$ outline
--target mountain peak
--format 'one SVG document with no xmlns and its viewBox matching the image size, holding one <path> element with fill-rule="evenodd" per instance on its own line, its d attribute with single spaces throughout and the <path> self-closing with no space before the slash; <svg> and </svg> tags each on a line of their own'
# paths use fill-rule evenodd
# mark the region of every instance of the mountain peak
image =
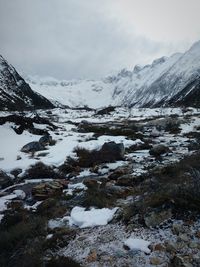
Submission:
<svg viewBox="0 0 200 267">
<path fill-rule="evenodd" d="M 40 108 L 52 108 L 54 107 L 52 103 L 44 97 L 32 91 L 30 87 L 18 73 L 12 65 L 8 64 L 8 63 L 0 54 L 0 93 L 1 91 L 0 100 L 0 109 L 3 110 L 20 110 Z"/>
</svg>

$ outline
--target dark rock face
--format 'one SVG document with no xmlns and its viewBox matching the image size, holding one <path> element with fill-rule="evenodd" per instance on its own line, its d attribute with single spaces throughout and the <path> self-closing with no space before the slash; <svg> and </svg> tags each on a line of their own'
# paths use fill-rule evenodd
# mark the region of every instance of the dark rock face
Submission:
<svg viewBox="0 0 200 267">
<path fill-rule="evenodd" d="M 105 108 L 100 110 L 95 114 L 97 115 L 104 115 L 109 114 L 114 111 L 115 111 L 115 107 L 110 106 L 110 107 Z"/>
<path fill-rule="evenodd" d="M 100 152 L 106 157 L 110 157 L 114 159 L 115 160 L 123 160 L 124 158 L 125 149 L 123 144 L 121 143 L 118 144 L 114 142 L 106 142 L 108 143 L 104 143 L 104 145 L 102 147 Z"/>
<path fill-rule="evenodd" d="M 11 179 L 7 174 L 0 170 L 0 189 L 2 189 L 12 185 L 13 183 Z"/>
<path fill-rule="evenodd" d="M 48 131 L 45 129 L 43 129 L 35 128 L 34 123 L 39 124 L 47 124 L 49 128 L 53 130 L 56 129 L 56 126 L 54 125 L 48 120 L 37 115 L 32 118 L 20 115 L 12 114 L 14 115 L 11 115 L 0 117 L 0 125 L 2 125 L 8 122 L 12 122 L 15 126 L 12 127 L 15 132 L 19 135 L 23 133 L 24 130 L 26 130 L 33 134 L 38 135 L 48 135 Z"/>
<path fill-rule="evenodd" d="M 43 136 L 39 139 L 39 143 L 43 146 L 49 145 L 52 141 L 52 137 L 49 135 L 45 135 Z"/>
<path fill-rule="evenodd" d="M 32 90 L 30 87 L 11 65 L 9 65 L 5 59 L 0 55 L 0 110 L 22 110 L 43 109 L 54 108 L 54 105 L 48 100 L 42 96 Z"/>
<path fill-rule="evenodd" d="M 186 106 L 184 107 L 192 106 L 198 108 L 200 107 L 200 77 L 199 77 L 187 85 L 186 84 L 185 88 L 166 103 L 167 106 Z"/>
<path fill-rule="evenodd" d="M 44 147 L 41 143 L 37 142 L 31 142 L 22 147 L 21 151 L 25 153 L 35 152 L 37 151 L 44 150 Z"/>
</svg>

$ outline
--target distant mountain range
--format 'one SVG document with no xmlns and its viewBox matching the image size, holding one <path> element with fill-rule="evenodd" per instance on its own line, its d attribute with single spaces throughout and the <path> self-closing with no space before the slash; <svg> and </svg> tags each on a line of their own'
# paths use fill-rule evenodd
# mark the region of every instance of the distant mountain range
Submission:
<svg viewBox="0 0 200 267">
<path fill-rule="evenodd" d="M 12 66 L 0 55 L 0 110 L 27 110 L 38 109 L 53 108 L 54 106 L 50 101 L 36 92 L 34 92 L 21 76 L 18 73 L 13 66 Z"/>
<path fill-rule="evenodd" d="M 71 107 L 82 107 L 87 106 L 93 108 L 98 108 L 110 105 L 118 106 L 139 107 L 182 106 L 189 106 L 200 107 L 200 41 L 194 44 L 189 50 L 184 53 L 178 53 L 168 57 L 164 57 L 154 60 L 152 64 L 144 66 L 135 66 L 132 71 L 124 69 L 116 75 L 107 77 L 101 80 L 76 80 L 68 81 L 64 80 L 60 81 L 53 78 L 42 78 L 38 77 L 24 76 L 26 83 L 19 75 L 12 66 L 8 65 L 6 61 L 1 57 L 0 60 L 0 90 L 3 90 L 3 94 L 1 93 L 0 103 L 4 103 L 7 95 L 7 99 L 13 99 L 12 107 L 15 106 L 18 98 L 22 99 L 25 107 L 33 106 L 40 108 L 52 107 L 52 105 L 65 105 Z M 49 99 L 52 103 L 33 92 L 34 91 Z M 35 97 L 40 99 L 35 102 Z"/>
</svg>

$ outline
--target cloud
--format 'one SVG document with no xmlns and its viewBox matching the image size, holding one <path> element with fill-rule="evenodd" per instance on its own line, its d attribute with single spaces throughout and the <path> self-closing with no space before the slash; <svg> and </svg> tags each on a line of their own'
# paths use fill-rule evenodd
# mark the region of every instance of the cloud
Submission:
<svg viewBox="0 0 200 267">
<path fill-rule="evenodd" d="M 125 67 L 132 68 L 138 63 L 143 64 L 148 63 L 156 57 L 186 49 L 194 40 L 198 32 L 198 24 L 189 31 L 186 29 L 182 29 L 182 33 L 178 31 L 180 22 L 191 18 L 190 29 L 192 24 L 197 22 L 198 18 L 192 19 L 192 11 L 193 3 L 197 0 L 190 0 L 190 5 L 184 6 L 184 10 L 188 7 L 189 13 L 187 19 L 185 19 L 185 12 L 177 10 L 177 4 L 173 4 L 177 12 L 173 11 L 172 21 L 162 12 L 171 10 L 172 6 L 172 0 L 164 1 L 170 5 L 165 4 L 163 9 L 160 3 L 164 0 L 117 0 L 42 0 L 18 0 L 12 1 L 0 0 L 0 31 L 1 41 L 0 52 L 4 56 L 15 66 L 21 71 L 30 74 L 35 74 L 67 79 L 80 78 L 98 78 Z M 173 3 L 180 3 L 180 0 L 174 0 Z M 174 24 L 174 34 L 170 34 L 173 30 L 172 24 Z M 178 17 L 180 12 L 180 20 Z M 177 18 L 174 17 L 177 13 Z"/>
</svg>

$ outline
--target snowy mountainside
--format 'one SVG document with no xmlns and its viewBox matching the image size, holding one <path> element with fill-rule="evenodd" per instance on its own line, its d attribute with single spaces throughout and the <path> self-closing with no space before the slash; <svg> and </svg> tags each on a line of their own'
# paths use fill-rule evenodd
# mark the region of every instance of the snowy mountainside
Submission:
<svg viewBox="0 0 200 267">
<path fill-rule="evenodd" d="M 0 57 L 0 110 L 21 110 L 25 109 L 44 108 L 52 108 L 54 107 L 52 103 L 43 96 L 33 91 L 30 87 L 25 81 L 18 73 L 13 66 L 11 66 L 1 55 Z"/>
<path fill-rule="evenodd" d="M 110 76 L 98 81 L 90 80 L 86 80 L 60 81 L 53 78 L 49 78 L 27 77 L 26 80 L 35 91 L 43 95 L 51 100 L 59 102 L 64 105 L 72 107 L 79 107 L 88 106 L 92 108 L 98 108 L 110 105 L 124 106 L 145 107 L 167 106 L 170 105 L 174 106 L 181 105 L 184 103 L 191 106 L 195 105 L 192 91 L 195 90 L 195 95 L 199 95 L 198 82 L 200 75 L 200 41 L 192 46 L 189 50 L 184 53 L 176 53 L 169 57 L 162 57 L 153 61 L 150 65 L 142 66 L 136 65 L 132 71 L 124 69 L 116 75 Z M 190 98 L 187 97 L 190 92 Z M 190 84 L 194 86 L 191 88 Z"/>
<path fill-rule="evenodd" d="M 112 84 L 101 81 L 85 80 L 60 81 L 50 77 L 46 78 L 33 77 L 29 76 L 25 79 L 30 85 L 33 90 L 43 95 L 51 101 L 55 103 L 56 101 L 62 104 L 71 107 L 80 107 L 87 106 L 93 108 L 98 108 L 104 106 L 108 106 L 112 101 L 112 97 L 113 89 Z"/>
</svg>

